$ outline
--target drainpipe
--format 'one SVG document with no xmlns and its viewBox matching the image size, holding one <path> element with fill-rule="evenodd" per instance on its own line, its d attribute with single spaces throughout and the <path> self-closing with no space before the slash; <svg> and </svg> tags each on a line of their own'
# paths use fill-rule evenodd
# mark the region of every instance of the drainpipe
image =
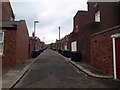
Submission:
<svg viewBox="0 0 120 90">
<path fill-rule="evenodd" d="M 116 66 L 116 56 L 115 43 L 115 39 L 116 38 L 112 37 L 113 47 L 113 63 L 114 67 L 113 65 L 114 69 L 114 79 L 117 79 Z"/>
<path fill-rule="evenodd" d="M 117 79 L 117 75 L 116 62 L 116 52 L 115 45 L 116 47 L 115 43 L 115 39 L 119 37 L 120 37 L 120 33 L 118 33 L 111 35 L 111 36 L 113 44 L 113 63 L 114 67 L 113 65 L 114 69 L 114 79 Z"/>
</svg>

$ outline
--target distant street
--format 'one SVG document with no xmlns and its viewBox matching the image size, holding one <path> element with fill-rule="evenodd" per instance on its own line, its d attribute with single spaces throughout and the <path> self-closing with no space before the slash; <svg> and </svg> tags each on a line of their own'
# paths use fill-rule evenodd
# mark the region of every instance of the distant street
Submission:
<svg viewBox="0 0 120 90">
<path fill-rule="evenodd" d="M 117 82 L 111 80 L 105 79 L 101 79 L 95 78 L 88 76 L 81 71 L 79 71 L 73 66 L 66 61 L 65 62 L 65 58 L 60 55 L 56 52 L 49 49 L 46 49 L 37 59 L 37 61 L 36 61 L 25 75 L 18 83 L 15 87 L 16 88 L 113 88 L 117 87 Z"/>
</svg>

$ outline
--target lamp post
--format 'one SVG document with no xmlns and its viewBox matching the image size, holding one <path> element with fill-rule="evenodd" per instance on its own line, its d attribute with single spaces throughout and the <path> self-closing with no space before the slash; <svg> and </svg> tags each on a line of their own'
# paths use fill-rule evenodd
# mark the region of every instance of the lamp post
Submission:
<svg viewBox="0 0 120 90">
<path fill-rule="evenodd" d="M 35 36 L 35 35 L 36 23 L 39 23 L 39 21 L 34 21 L 34 38 Z"/>
<path fill-rule="evenodd" d="M 59 41 L 60 39 L 60 29 L 61 27 L 59 25 Z"/>
<path fill-rule="evenodd" d="M 34 21 L 34 51 L 35 49 L 36 44 L 35 35 L 36 23 L 39 23 L 39 21 Z"/>
<path fill-rule="evenodd" d="M 58 49 L 60 49 L 60 29 L 61 27 L 59 25 L 58 29 L 59 27 L 59 40 L 58 45 Z"/>
</svg>

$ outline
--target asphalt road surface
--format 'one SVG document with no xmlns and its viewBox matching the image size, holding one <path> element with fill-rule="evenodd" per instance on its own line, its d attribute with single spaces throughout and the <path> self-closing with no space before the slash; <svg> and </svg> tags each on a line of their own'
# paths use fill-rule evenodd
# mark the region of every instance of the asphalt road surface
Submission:
<svg viewBox="0 0 120 90">
<path fill-rule="evenodd" d="M 88 76 L 81 71 L 79 71 L 73 66 L 66 61 L 64 57 L 60 55 L 56 52 L 52 50 L 48 49 L 47 49 L 39 56 L 38 57 L 36 61 L 29 70 L 20 81 L 16 84 L 14 88 L 114 88 L 118 87 L 118 83 L 117 82 L 113 80 L 103 79 L 95 78 Z"/>
</svg>

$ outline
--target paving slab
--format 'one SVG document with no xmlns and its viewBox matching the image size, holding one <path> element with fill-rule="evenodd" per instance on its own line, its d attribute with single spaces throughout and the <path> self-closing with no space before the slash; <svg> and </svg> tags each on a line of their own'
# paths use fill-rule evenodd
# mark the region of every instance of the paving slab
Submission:
<svg viewBox="0 0 120 90">
<path fill-rule="evenodd" d="M 2 70 L 2 88 L 10 88 L 22 77 L 29 68 L 31 64 L 36 60 L 34 59 L 28 59 L 30 60 L 26 60 L 26 62 L 17 66 L 13 67 L 3 67 Z"/>
<path fill-rule="evenodd" d="M 80 70 L 81 70 L 88 75 L 93 77 L 100 78 L 109 79 L 114 78 L 112 76 L 108 75 L 105 73 L 104 73 L 101 71 L 90 65 L 86 64 L 82 62 L 75 62 L 70 59 L 72 58 L 66 58 L 66 61 L 70 63 Z"/>
</svg>

